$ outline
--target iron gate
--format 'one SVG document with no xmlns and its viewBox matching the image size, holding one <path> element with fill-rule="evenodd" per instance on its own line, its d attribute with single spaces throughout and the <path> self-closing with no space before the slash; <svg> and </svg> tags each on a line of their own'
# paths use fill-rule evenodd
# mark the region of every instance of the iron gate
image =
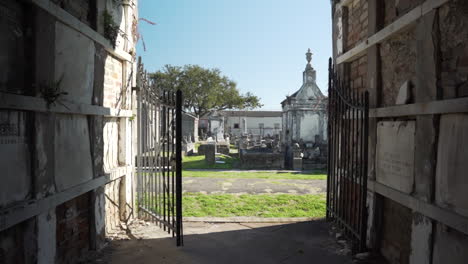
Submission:
<svg viewBox="0 0 468 264">
<path fill-rule="evenodd" d="M 367 186 L 368 140 L 369 92 L 350 91 L 339 78 L 330 59 L 329 66 L 329 90 L 328 129 L 329 145 L 327 189 L 327 219 L 334 221 L 343 231 L 346 236 L 353 241 L 355 252 L 363 252 L 366 247 L 366 233 L 367 213 L 366 208 Z"/>
<path fill-rule="evenodd" d="M 153 221 L 158 224 L 166 231 L 176 237 L 178 247 L 183 245 L 182 206 L 182 186 L 181 153 L 182 147 L 181 143 L 182 135 L 182 94 L 180 90 L 176 92 L 160 90 L 144 70 L 140 60 L 138 67 L 137 84 L 137 99 L 138 111 L 137 118 L 138 126 L 137 152 L 138 208 L 138 217 Z"/>
</svg>

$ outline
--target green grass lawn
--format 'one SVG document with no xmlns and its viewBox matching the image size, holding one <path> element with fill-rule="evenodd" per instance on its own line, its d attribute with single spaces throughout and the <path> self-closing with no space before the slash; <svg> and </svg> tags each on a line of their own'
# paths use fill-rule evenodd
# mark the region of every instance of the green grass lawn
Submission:
<svg viewBox="0 0 468 264">
<path fill-rule="evenodd" d="M 223 155 L 219 156 L 219 160 L 226 162 L 224 164 L 220 164 L 216 163 L 212 165 L 210 165 L 206 164 L 204 155 L 200 155 L 198 156 L 187 156 L 183 157 L 182 164 L 182 168 L 185 169 L 232 169 L 234 164 L 239 159 Z"/>
<path fill-rule="evenodd" d="M 309 180 L 326 180 L 327 175 L 322 172 L 314 173 L 315 172 L 309 173 L 285 172 L 254 172 L 242 171 L 238 172 L 222 171 L 196 171 L 184 170 L 182 175 L 185 177 L 196 177 L 219 178 L 237 178 L 235 179 L 244 178 L 269 179 L 286 179 Z"/>
<path fill-rule="evenodd" d="M 268 195 L 234 195 L 230 194 L 208 195 L 193 193 L 185 193 L 183 196 L 183 215 L 189 217 L 225 217 L 240 216 L 263 217 L 306 217 L 323 218 L 325 215 L 326 203 L 326 199 L 325 195 L 292 195 L 288 194 Z"/>
</svg>

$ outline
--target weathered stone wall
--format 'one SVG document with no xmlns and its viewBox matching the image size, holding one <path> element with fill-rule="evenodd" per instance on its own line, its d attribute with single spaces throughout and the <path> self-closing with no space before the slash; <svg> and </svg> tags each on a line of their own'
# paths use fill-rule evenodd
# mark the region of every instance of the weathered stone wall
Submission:
<svg viewBox="0 0 468 264">
<path fill-rule="evenodd" d="M 0 232 L 0 257 L 1 263 L 7 263 L 5 264 L 14 263 L 35 263 L 36 259 L 35 253 L 37 249 L 36 248 L 36 244 L 34 242 L 34 235 L 35 219 L 30 219 L 14 226 L 10 228 Z"/>
<path fill-rule="evenodd" d="M 80 259 L 84 257 L 86 252 L 90 249 L 90 228 L 91 222 L 90 201 L 90 197 L 89 193 L 86 193 L 61 205 L 56 208 L 56 263 L 75 263 Z"/>
<path fill-rule="evenodd" d="M 468 96 L 468 48 L 466 44 L 468 40 L 468 1 L 452 1 L 440 8 L 439 15 L 440 38 L 441 66 L 440 78 L 442 89 L 443 98 L 446 99 Z"/>
<path fill-rule="evenodd" d="M 198 142 L 198 118 L 190 115 L 183 114 L 182 123 L 182 134 L 183 138 L 189 142 Z"/>
<path fill-rule="evenodd" d="M 132 109 L 132 94 L 131 87 L 135 86 L 134 64 L 131 60 L 130 51 L 134 52 L 134 27 L 137 20 L 136 1 L 131 1 L 129 5 L 107 0 L 81 0 L 77 1 L 61 0 L 41 1 L 42 7 L 27 1 L 0 0 L 0 62 L 0 91 L 23 96 L 17 100 L 29 111 L 13 110 L 0 110 L 0 169 L 4 172 L 0 186 L 0 263 L 77 263 L 86 251 L 100 248 L 105 242 L 106 228 L 119 228 L 121 219 L 127 221 L 134 207 L 134 182 L 130 170 L 133 164 L 132 149 L 132 131 L 133 121 L 127 117 L 104 117 L 103 112 L 113 116 L 120 109 Z M 104 43 L 99 34 L 104 35 L 102 16 L 105 9 L 111 12 L 117 24 L 127 36 L 119 36 L 116 43 Z M 40 109 L 42 100 L 50 99 L 50 92 L 57 92 L 57 100 L 47 105 L 48 110 Z M 55 106 L 63 107 L 65 113 L 57 113 Z M 111 184 L 104 185 L 111 178 Z M 111 52 L 113 44 L 117 47 Z"/>
<path fill-rule="evenodd" d="M 240 150 L 240 161 L 242 169 L 284 169 L 284 153 L 250 153 L 245 150 Z"/>
<path fill-rule="evenodd" d="M 382 1 L 382 2 L 384 6 L 384 26 L 386 26 L 390 24 L 400 17 L 404 15 L 410 11 L 417 6 L 423 3 L 426 0 L 384 0 L 386 1 Z"/>
<path fill-rule="evenodd" d="M 389 199 L 384 199 L 383 208 L 384 213 L 383 216 L 382 232 L 381 251 L 390 264 L 408 264 L 411 250 L 410 242 L 411 244 L 412 213 L 411 209 L 405 207 Z"/>
<path fill-rule="evenodd" d="M 354 60 L 348 64 L 349 70 L 348 78 L 349 78 L 348 82 L 350 86 L 351 89 L 354 90 L 361 92 L 367 90 L 367 56 L 365 55 Z"/>
<path fill-rule="evenodd" d="M 346 43 L 346 51 L 352 48 L 367 38 L 368 16 L 368 5 L 367 0 L 353 0 L 351 4 L 349 5 L 347 15 L 347 26 L 349 30 L 346 35 L 347 36 Z"/>
<path fill-rule="evenodd" d="M 385 113 L 385 117 L 370 118 L 369 178 L 375 183 L 375 188 L 369 188 L 369 200 L 368 245 L 383 254 L 389 263 L 466 263 L 468 259 L 466 251 L 468 236 L 465 231 L 468 217 L 466 166 L 468 137 L 468 114 L 464 112 L 448 114 L 437 108 L 428 107 L 417 111 L 435 110 L 435 114 L 407 113 Z M 374 40 L 382 36 L 381 29 L 390 32 L 396 27 L 386 27 L 406 14 L 412 13 L 406 19 L 423 14 L 401 30 L 395 32 L 389 37 L 367 49 L 364 57 L 368 65 L 360 65 L 360 59 L 353 58 L 345 67 L 338 66 L 338 71 L 348 75 L 350 89 L 369 90 L 371 108 L 390 107 L 404 111 L 402 104 L 437 103 L 447 108 L 453 103 L 445 100 L 468 97 L 468 51 L 465 46 L 468 39 L 468 2 L 459 0 L 451 0 L 446 3 L 426 0 L 368 0 L 369 34 Z M 335 51 L 339 51 L 342 44 L 341 35 L 349 37 L 362 27 L 353 23 L 343 24 L 343 10 L 334 10 Z M 347 9 L 352 10 L 353 1 Z M 412 12 L 416 6 L 421 9 Z"/>
<path fill-rule="evenodd" d="M 95 20 L 96 14 L 93 13 L 93 9 L 92 0 L 51 0 L 56 4 L 71 14 L 82 22 L 92 27 L 96 26 L 95 25 Z"/>
<path fill-rule="evenodd" d="M 391 38 L 383 42 L 380 46 L 380 56 L 382 65 L 381 69 L 382 83 L 382 93 L 381 98 L 382 106 L 391 106 L 395 105 L 397 96 L 400 88 L 404 83 L 404 82 L 414 80 L 416 69 L 416 41 L 414 27 L 406 31 Z"/>
<path fill-rule="evenodd" d="M 123 73 L 122 62 L 118 60 L 112 56 L 107 56 L 105 63 L 104 88 L 104 101 L 103 105 L 106 107 L 115 108 L 127 108 L 127 105 L 125 105 L 125 94 L 123 88 Z"/>
<path fill-rule="evenodd" d="M 121 216 L 125 216 L 125 212 L 121 211 L 121 209 L 125 208 L 125 197 L 122 193 L 124 190 L 124 186 L 122 186 L 124 179 L 119 179 L 109 183 L 105 187 L 105 196 L 106 200 L 105 205 L 105 211 L 106 213 L 105 218 L 105 222 L 106 234 L 111 234 L 116 231 L 120 229 L 120 224 Z"/>
</svg>

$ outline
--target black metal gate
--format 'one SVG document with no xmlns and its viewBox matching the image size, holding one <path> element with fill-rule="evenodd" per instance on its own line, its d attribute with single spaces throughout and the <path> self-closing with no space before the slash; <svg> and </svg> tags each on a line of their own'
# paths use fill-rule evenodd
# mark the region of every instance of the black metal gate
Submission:
<svg viewBox="0 0 468 264">
<path fill-rule="evenodd" d="M 367 212 L 366 208 L 367 186 L 368 140 L 369 93 L 353 91 L 344 85 L 337 75 L 330 58 L 329 67 L 329 94 L 328 127 L 329 147 L 327 189 L 327 219 L 334 221 L 343 231 L 346 236 L 354 242 L 354 252 L 363 252 L 366 247 L 366 234 Z"/>
<path fill-rule="evenodd" d="M 183 245 L 182 208 L 182 174 L 181 153 L 182 147 L 181 143 L 182 135 L 182 94 L 180 90 L 176 92 L 160 90 L 144 70 L 140 60 L 138 67 L 137 84 L 137 99 L 138 109 L 137 120 L 138 124 L 137 145 L 137 162 L 138 198 L 138 214 L 140 218 L 151 220 L 158 224 L 166 231 L 177 237 L 177 246 Z"/>
</svg>

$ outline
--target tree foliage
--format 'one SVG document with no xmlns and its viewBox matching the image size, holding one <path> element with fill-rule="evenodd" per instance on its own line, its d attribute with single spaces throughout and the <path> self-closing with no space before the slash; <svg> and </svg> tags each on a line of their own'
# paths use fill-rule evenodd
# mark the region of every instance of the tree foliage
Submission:
<svg viewBox="0 0 468 264">
<path fill-rule="evenodd" d="M 241 94 L 237 88 L 236 83 L 227 77 L 222 75 L 220 69 L 206 69 L 197 65 L 186 65 L 182 67 L 176 66 L 166 65 L 163 69 L 157 72 L 152 75 L 158 88 L 170 90 L 176 90 L 180 89 L 183 93 L 184 97 L 184 106 L 185 110 L 193 112 L 197 115 L 202 116 L 213 110 L 240 109 L 251 109 L 261 107 L 260 98 L 250 93 Z"/>
</svg>

